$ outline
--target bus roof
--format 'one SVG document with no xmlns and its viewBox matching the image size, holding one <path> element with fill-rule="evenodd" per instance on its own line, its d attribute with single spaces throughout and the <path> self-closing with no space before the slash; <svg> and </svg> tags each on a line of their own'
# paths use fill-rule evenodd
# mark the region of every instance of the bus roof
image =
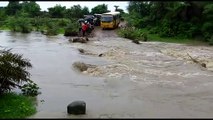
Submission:
<svg viewBox="0 0 213 120">
<path fill-rule="evenodd" d="M 113 12 L 109 12 L 101 14 L 103 15 L 117 15 L 121 13 L 117 11 Z"/>
<path fill-rule="evenodd" d="M 102 15 L 100 14 L 93 14 L 96 15 Z"/>
</svg>

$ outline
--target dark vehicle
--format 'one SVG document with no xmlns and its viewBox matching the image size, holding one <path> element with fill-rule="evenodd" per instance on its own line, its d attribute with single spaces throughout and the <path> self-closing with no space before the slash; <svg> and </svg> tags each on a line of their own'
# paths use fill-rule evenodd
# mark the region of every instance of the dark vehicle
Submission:
<svg viewBox="0 0 213 120">
<path fill-rule="evenodd" d="M 86 21 L 90 24 L 90 29 L 93 30 L 94 28 L 94 15 L 84 15 L 85 18 L 83 19 Z"/>
<path fill-rule="evenodd" d="M 84 24 L 88 25 L 88 27 L 86 31 L 86 32 L 90 34 L 94 28 L 94 16 L 92 15 L 84 15 L 84 18 L 81 18 L 78 20 L 79 24 L 79 32 L 82 33 L 82 23 L 84 23 Z"/>
<path fill-rule="evenodd" d="M 85 19 L 84 17 L 84 20 L 87 21 L 92 25 L 94 24 L 93 19 L 94 21 L 94 16 L 92 15 L 84 15 Z"/>
<path fill-rule="evenodd" d="M 95 16 L 94 21 L 94 25 L 96 26 L 100 26 L 101 18 L 101 14 L 94 14 L 94 18 Z"/>
</svg>

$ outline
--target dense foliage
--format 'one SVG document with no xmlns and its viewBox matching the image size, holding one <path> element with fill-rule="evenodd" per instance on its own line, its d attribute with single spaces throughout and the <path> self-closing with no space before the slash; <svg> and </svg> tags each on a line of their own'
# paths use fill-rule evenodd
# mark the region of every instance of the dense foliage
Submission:
<svg viewBox="0 0 213 120">
<path fill-rule="evenodd" d="M 101 14 L 107 12 L 109 12 L 107 8 L 108 8 L 107 5 L 103 4 L 102 5 L 98 5 L 95 7 L 91 9 L 91 13 L 94 14 Z"/>
<path fill-rule="evenodd" d="M 26 118 L 36 113 L 36 99 L 33 97 L 23 95 L 19 94 L 12 93 L 8 93 L 3 95 L 0 97 L 0 118 L 3 119 L 21 119 Z"/>
<path fill-rule="evenodd" d="M 77 20 L 74 20 L 69 23 L 68 24 L 65 28 L 64 36 L 74 36 L 78 35 L 79 29 L 81 27 L 78 22 L 75 21 Z"/>
<path fill-rule="evenodd" d="M 140 29 L 148 29 L 149 33 L 153 34 L 157 34 L 161 36 L 162 37 L 169 37 L 190 38 L 199 38 L 205 41 L 210 41 L 208 42 L 212 43 L 213 23 L 213 2 L 189 1 L 180 2 L 180 1 L 169 2 L 161 1 L 144 1 L 146 2 L 138 1 L 130 1 L 129 4 L 128 8 L 129 14 L 125 16 L 129 26 L 133 26 Z"/>
<path fill-rule="evenodd" d="M 21 90 L 23 93 L 23 95 L 30 96 L 36 96 L 42 92 L 39 92 L 38 89 L 39 89 L 38 85 L 31 80 L 29 81 L 22 86 L 21 85 Z"/>
<path fill-rule="evenodd" d="M 104 4 L 98 5 L 93 8 L 92 7 L 91 13 L 88 8 L 89 7 L 82 7 L 79 5 L 74 5 L 69 8 L 67 8 L 64 6 L 58 5 L 58 4 L 53 7 L 48 8 L 48 11 L 41 11 L 41 9 L 39 5 L 34 1 L 21 1 L 23 2 L 15 1 L 9 1 L 8 5 L 5 7 L 0 7 L 0 28 L 4 29 L 8 29 L 12 31 L 17 32 L 28 33 L 35 30 L 36 31 L 41 31 L 43 34 L 48 35 L 56 35 L 60 33 L 64 34 L 66 36 L 74 35 L 78 35 L 79 27 L 80 24 L 76 23 L 79 18 L 84 18 L 84 15 L 108 12 L 108 6 Z M 118 8 L 118 11 L 121 11 L 123 14 L 123 10 Z"/>
<path fill-rule="evenodd" d="M 30 74 L 27 70 L 27 68 L 31 68 L 32 66 L 28 59 L 24 59 L 22 56 L 22 55 L 12 53 L 10 50 L 0 50 L 0 94 L 2 94 L 12 90 L 13 88 L 17 87 L 21 87 L 21 83 L 30 81 L 29 76 L 30 78 Z"/>
</svg>

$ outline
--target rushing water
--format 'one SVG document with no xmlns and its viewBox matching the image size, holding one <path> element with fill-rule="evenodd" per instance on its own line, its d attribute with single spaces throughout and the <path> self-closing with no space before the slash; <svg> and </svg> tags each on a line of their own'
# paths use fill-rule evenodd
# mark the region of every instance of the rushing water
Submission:
<svg viewBox="0 0 213 120">
<path fill-rule="evenodd" d="M 37 108 L 38 112 L 29 118 L 145 118 L 149 117 L 160 118 L 174 118 L 213 117 L 213 91 L 213 73 L 209 71 L 201 69 L 197 66 L 164 54 L 160 50 L 164 48 L 172 50 L 174 46 L 179 47 L 175 44 L 169 45 L 162 43 L 144 43 L 140 45 L 133 44 L 129 41 L 120 38 L 115 35 L 108 35 L 106 37 L 104 32 L 87 44 L 75 43 L 68 43 L 69 38 L 62 35 L 54 36 L 46 36 L 36 32 L 28 33 L 30 34 L 15 33 L 3 30 L 0 34 L 0 46 L 8 48 L 12 48 L 12 52 L 23 54 L 23 58 L 28 58 L 34 67 L 28 71 L 32 74 L 31 79 L 37 83 L 41 89 L 42 94 L 38 95 L 37 99 L 38 103 Z M 79 61 L 99 66 L 97 70 L 102 71 L 98 77 L 92 77 L 91 75 L 81 73 L 72 68 L 72 63 Z M 86 102 L 86 115 L 80 115 L 76 116 L 67 114 L 67 105 L 76 100 L 82 100 Z M 97 54 L 91 55 L 84 55 L 80 54 L 77 48 L 82 48 Z M 104 57 L 98 57 L 99 53 L 104 53 Z"/>
</svg>

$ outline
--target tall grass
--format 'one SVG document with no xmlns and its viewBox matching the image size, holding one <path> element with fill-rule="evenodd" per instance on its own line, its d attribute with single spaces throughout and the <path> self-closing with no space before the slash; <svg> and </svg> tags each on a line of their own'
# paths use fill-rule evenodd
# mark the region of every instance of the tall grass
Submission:
<svg viewBox="0 0 213 120">
<path fill-rule="evenodd" d="M 18 118 L 25 118 L 36 113 L 36 110 L 34 97 L 25 96 L 20 94 L 20 95 L 13 93 L 7 93 L 2 95 L 1 94 L 0 101 L 0 118 L 5 118 L 9 119 Z"/>
<path fill-rule="evenodd" d="M 128 27 L 126 28 L 122 28 L 118 30 L 118 34 L 119 36 L 133 40 L 144 41 L 156 41 L 161 42 L 176 43 L 183 44 L 200 45 L 205 45 L 209 44 L 201 40 L 190 39 L 179 37 L 162 37 L 158 34 L 152 32 L 147 29 L 140 29 Z"/>
</svg>

